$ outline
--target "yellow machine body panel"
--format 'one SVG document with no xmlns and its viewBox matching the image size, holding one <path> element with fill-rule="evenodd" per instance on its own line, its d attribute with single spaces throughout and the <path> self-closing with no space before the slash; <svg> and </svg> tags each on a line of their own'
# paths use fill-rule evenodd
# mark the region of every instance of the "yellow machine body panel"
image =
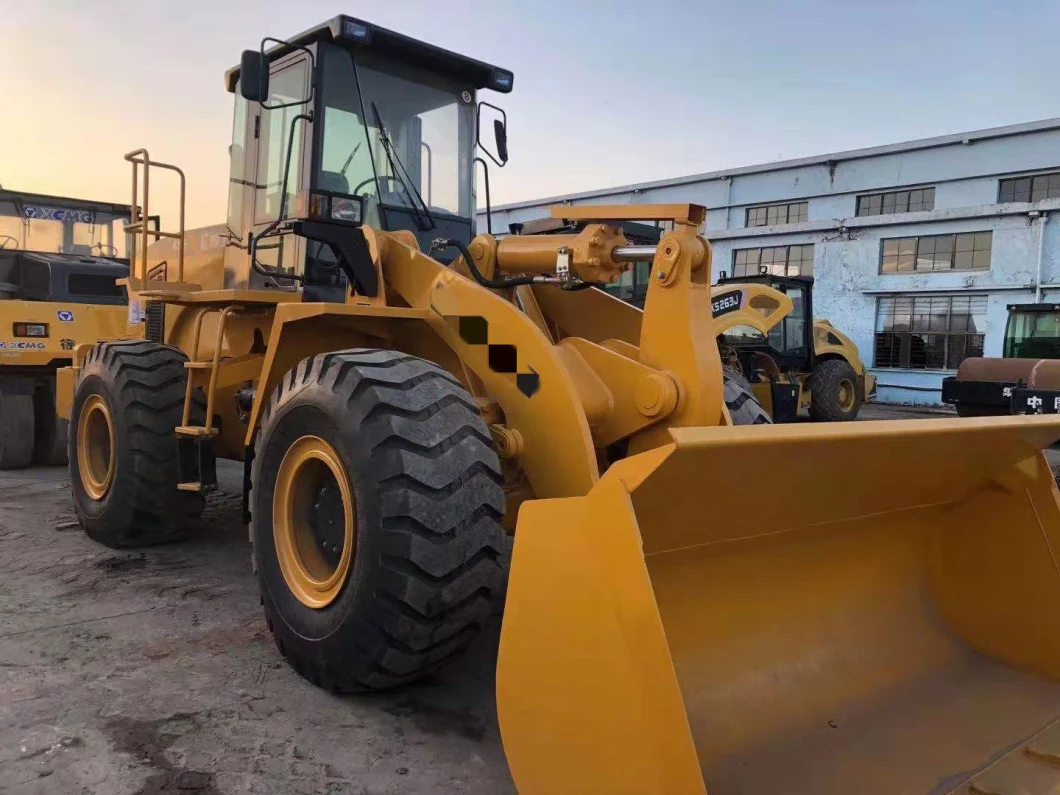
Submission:
<svg viewBox="0 0 1060 795">
<path fill-rule="evenodd" d="M 225 223 L 187 230 L 184 234 L 184 280 L 206 289 L 220 289 L 226 286 L 224 268 L 224 255 L 226 243 L 231 239 Z M 175 281 L 170 265 L 175 263 L 179 253 L 177 239 L 163 238 L 150 244 L 147 249 L 147 271 L 166 266 L 165 275 Z"/>
<path fill-rule="evenodd" d="M 1052 789 L 1010 789 L 1036 778 L 1060 787 L 1060 770 L 1040 758 L 1052 752 L 1044 734 L 1060 717 L 1060 576 L 1054 550 L 1060 549 L 1060 509 L 1056 487 L 1041 450 L 1060 436 L 1060 419 L 859 422 L 857 434 L 832 424 L 673 429 L 671 445 L 617 463 L 585 497 L 527 502 L 519 516 L 498 666 L 498 705 L 502 736 L 521 793 L 801 793 L 1056 792 Z M 769 479 L 767 499 L 759 473 L 764 461 L 783 476 Z M 970 781 L 1000 781 L 1010 788 L 967 790 Z"/>
<path fill-rule="evenodd" d="M 127 309 L 124 305 L 88 304 L 68 302 L 48 302 L 17 300 L 0 300 L 0 373 L 5 366 L 45 368 L 57 360 L 72 359 L 74 348 L 79 344 L 128 337 Z M 21 324 L 46 327 L 46 336 L 15 336 L 15 328 Z"/>
</svg>

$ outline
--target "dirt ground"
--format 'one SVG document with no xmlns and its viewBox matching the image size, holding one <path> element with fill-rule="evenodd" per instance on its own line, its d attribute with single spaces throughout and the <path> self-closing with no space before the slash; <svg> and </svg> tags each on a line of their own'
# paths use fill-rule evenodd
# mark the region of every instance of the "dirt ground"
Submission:
<svg viewBox="0 0 1060 795">
<path fill-rule="evenodd" d="M 497 633 L 431 681 L 383 695 L 337 697 L 307 684 L 282 661 L 265 626 L 250 566 L 247 532 L 240 522 L 240 466 L 221 464 L 221 492 L 212 496 L 202 531 L 186 542 L 141 551 L 115 552 L 89 541 L 74 523 L 66 471 L 51 468 L 0 473 L 0 793 L 155 795 L 161 793 L 290 793 L 378 795 L 385 793 L 504 793 L 513 791 L 496 726 L 493 687 Z"/>
<path fill-rule="evenodd" d="M 212 496 L 202 530 L 187 542 L 140 551 L 115 552 L 85 538 L 73 518 L 66 470 L 49 469 L 0 472 L 0 793 L 155 795 L 162 793 L 352 793 L 359 795 L 438 793 L 508 793 L 513 791 L 497 730 L 493 686 L 497 631 L 429 682 L 380 695 L 337 697 L 307 684 L 282 661 L 265 627 L 250 566 L 247 532 L 240 522 L 240 467 L 221 463 L 221 491 Z M 938 411 L 867 405 L 864 419 L 894 419 L 946 415 Z"/>
</svg>

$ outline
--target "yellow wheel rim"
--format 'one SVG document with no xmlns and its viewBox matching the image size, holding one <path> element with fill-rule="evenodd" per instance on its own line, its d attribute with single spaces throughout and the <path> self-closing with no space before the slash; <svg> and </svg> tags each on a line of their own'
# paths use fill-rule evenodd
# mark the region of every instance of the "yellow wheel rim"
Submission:
<svg viewBox="0 0 1060 795">
<path fill-rule="evenodd" d="M 838 398 L 838 403 L 842 411 L 849 411 L 854 407 L 856 393 L 855 386 L 851 381 L 845 379 L 840 382 Z"/>
<path fill-rule="evenodd" d="M 348 576 L 354 556 L 355 503 L 346 470 L 336 450 L 327 442 L 317 436 L 304 436 L 295 441 L 284 456 L 277 473 L 273 501 L 273 536 L 280 568 L 289 589 L 301 603 L 311 608 L 324 608 L 336 599 Z"/>
<path fill-rule="evenodd" d="M 97 501 L 102 500 L 108 492 L 113 480 L 116 460 L 116 440 L 113 420 L 110 409 L 103 397 L 98 394 L 91 394 L 84 403 L 78 420 L 77 433 L 77 455 L 79 475 L 83 488 L 90 498 Z"/>
</svg>

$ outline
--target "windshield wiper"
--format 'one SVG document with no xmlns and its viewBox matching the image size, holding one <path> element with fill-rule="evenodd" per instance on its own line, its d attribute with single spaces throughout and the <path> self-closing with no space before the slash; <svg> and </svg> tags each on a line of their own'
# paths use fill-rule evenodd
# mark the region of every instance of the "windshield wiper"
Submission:
<svg viewBox="0 0 1060 795">
<path fill-rule="evenodd" d="M 409 203 L 416 223 L 422 231 L 436 229 L 437 225 L 431 211 L 414 185 L 403 164 L 395 151 L 392 143 L 386 131 L 376 104 L 373 100 L 371 106 L 385 154 L 395 177 L 405 190 L 409 198 Z M 418 208 L 415 201 L 419 203 Z"/>
</svg>

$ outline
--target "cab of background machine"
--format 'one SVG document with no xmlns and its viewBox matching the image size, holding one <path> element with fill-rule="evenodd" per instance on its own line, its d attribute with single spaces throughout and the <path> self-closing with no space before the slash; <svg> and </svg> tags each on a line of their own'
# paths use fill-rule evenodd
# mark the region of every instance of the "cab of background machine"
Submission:
<svg viewBox="0 0 1060 795">
<path fill-rule="evenodd" d="M 410 230 L 424 251 L 437 239 L 471 240 L 475 233 L 475 163 L 487 164 L 476 152 L 477 146 L 499 167 L 507 161 L 506 117 L 502 109 L 477 99 L 477 91 L 488 88 L 505 94 L 513 88 L 513 73 L 343 15 L 286 41 L 266 38 L 259 51 L 244 51 L 240 66 L 226 73 L 226 86 L 235 96 L 227 227 L 232 237 L 225 256 L 225 287 L 303 289 L 309 300 L 344 300 L 351 282 L 361 295 L 373 295 L 375 274 L 367 262 L 361 223 L 386 231 Z M 491 148 L 483 145 L 480 133 L 490 117 L 495 131 Z"/>
<path fill-rule="evenodd" d="M 1003 358 L 1050 359 L 1060 358 L 1060 305 L 1051 303 L 1038 303 L 1036 304 L 1013 304 L 1008 306 L 1008 316 L 1005 333 L 1003 351 Z"/>
<path fill-rule="evenodd" d="M 34 252 L 110 259 L 128 263 L 129 237 L 123 228 L 130 216 L 130 208 L 126 205 L 0 189 L 0 251 L 15 252 Z"/>
<path fill-rule="evenodd" d="M 62 301 L 95 304 L 124 304 L 125 292 L 114 280 L 127 276 L 130 237 L 124 227 L 130 216 L 130 206 L 103 202 L 17 191 L 0 190 L 0 301 L 13 299 L 41 302 Z"/>
</svg>

